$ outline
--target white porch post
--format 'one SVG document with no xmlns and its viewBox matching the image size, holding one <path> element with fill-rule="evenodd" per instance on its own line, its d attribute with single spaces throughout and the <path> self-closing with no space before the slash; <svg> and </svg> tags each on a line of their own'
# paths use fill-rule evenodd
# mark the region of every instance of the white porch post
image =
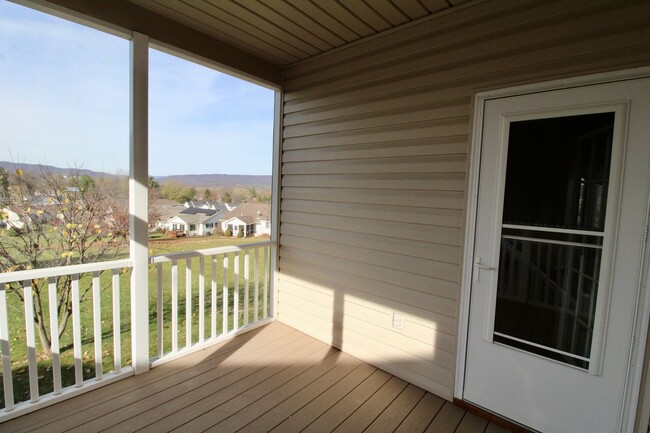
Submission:
<svg viewBox="0 0 650 433">
<path fill-rule="evenodd" d="M 278 288 L 278 281 L 279 277 L 278 266 L 280 242 L 280 216 L 282 165 L 282 135 L 284 94 L 284 90 L 278 89 L 275 93 L 274 122 L 273 165 L 273 172 L 271 222 L 271 241 L 275 242 L 275 246 L 271 246 L 270 269 L 270 315 L 272 317 L 278 317 L 278 308 L 276 292 Z"/>
<path fill-rule="evenodd" d="M 148 111 L 148 36 L 133 31 L 131 45 L 130 134 L 130 169 L 129 186 L 130 232 L 130 255 L 133 265 L 131 280 L 131 318 L 132 364 L 136 374 L 146 372 L 149 368 L 148 280 Z"/>
</svg>

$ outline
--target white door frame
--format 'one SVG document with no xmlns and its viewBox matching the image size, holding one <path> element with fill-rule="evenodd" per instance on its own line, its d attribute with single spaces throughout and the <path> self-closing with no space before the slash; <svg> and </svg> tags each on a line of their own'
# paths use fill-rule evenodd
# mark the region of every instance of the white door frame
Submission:
<svg viewBox="0 0 650 433">
<path fill-rule="evenodd" d="M 463 261 L 461 279 L 461 293 L 459 305 L 459 319 L 454 398 L 463 399 L 470 304 L 471 285 L 474 259 L 473 254 L 475 242 L 481 149 L 483 134 L 484 105 L 486 100 L 555 90 L 650 77 L 650 67 L 640 68 L 552 81 L 541 83 L 475 93 L 469 163 L 464 245 L 463 250 Z M 644 284 L 643 291 L 640 283 L 638 288 L 637 301 L 637 311 L 635 312 L 631 354 L 628 366 L 625 399 L 623 410 L 623 432 L 632 432 L 636 416 L 642 375 L 644 366 L 644 355 L 650 317 L 650 297 L 646 292 L 650 287 Z M 649 246 L 646 242 L 642 259 L 640 282 L 650 281 Z M 650 213 L 650 209 L 646 209 L 646 218 Z M 646 237 L 648 227 L 646 219 Z"/>
</svg>

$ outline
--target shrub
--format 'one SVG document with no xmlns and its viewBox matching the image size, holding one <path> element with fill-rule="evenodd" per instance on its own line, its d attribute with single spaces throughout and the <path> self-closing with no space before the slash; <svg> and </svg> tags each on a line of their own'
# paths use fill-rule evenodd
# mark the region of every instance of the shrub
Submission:
<svg viewBox="0 0 650 433">
<path fill-rule="evenodd" d="M 242 231 L 241 226 L 238 231 L 237 236 L 239 238 L 243 238 L 244 236 L 243 229 Z"/>
<path fill-rule="evenodd" d="M 232 233 L 230 229 L 231 228 L 227 228 L 225 232 L 224 231 L 224 236 L 229 237 L 233 236 L 232 235 Z"/>
<path fill-rule="evenodd" d="M 23 232 L 22 230 L 14 227 L 10 227 L 8 231 L 8 235 L 12 237 L 16 237 L 20 236 Z"/>
</svg>

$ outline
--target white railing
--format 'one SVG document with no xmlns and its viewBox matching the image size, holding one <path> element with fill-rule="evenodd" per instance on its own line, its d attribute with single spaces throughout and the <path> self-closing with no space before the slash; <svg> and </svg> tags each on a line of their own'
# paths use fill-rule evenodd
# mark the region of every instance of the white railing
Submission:
<svg viewBox="0 0 650 433">
<path fill-rule="evenodd" d="M 114 261 L 23 271 L 0 274 L 0 343 L 4 408 L 0 410 L 0 422 L 115 380 L 133 374 L 131 365 L 123 365 L 121 345 L 121 300 L 120 275 L 132 267 L 132 262 L 128 259 Z M 40 317 L 45 328 L 49 330 L 51 364 L 39 366 L 36 333 L 36 320 Z M 64 342 L 72 346 L 73 365 L 63 369 L 62 364 L 62 355 L 69 357 L 69 350 L 61 346 L 59 335 L 59 307 L 63 303 L 71 320 L 71 337 L 69 331 L 63 334 Z M 102 320 L 102 286 L 111 291 L 104 296 L 111 299 L 111 306 L 105 306 L 104 311 L 112 310 L 112 320 Z M 12 359 L 12 347 L 17 354 L 26 349 L 27 370 L 12 371 L 12 363 L 23 364 L 25 359 Z M 103 360 L 105 352 L 112 353 L 112 370 L 106 373 Z M 16 396 L 14 383 L 23 383 L 28 381 L 28 390 Z M 105 343 L 103 335 L 112 334 L 112 342 Z M 84 294 L 93 299 L 82 301 Z M 16 320 L 16 315 L 23 315 L 23 320 Z M 41 389 L 46 391 L 42 396 Z"/>
<path fill-rule="evenodd" d="M 131 358 L 131 289 L 128 271 L 133 269 L 132 259 L 5 273 L 0 273 L 0 344 L 1 364 L 0 423 L 15 417 L 134 374 Z M 150 257 L 149 287 L 150 331 L 151 362 L 153 366 L 254 328 L 272 320 L 272 259 L 276 243 L 270 241 Z M 61 304 L 67 306 L 70 319 L 65 331 L 59 339 Z M 37 333 L 44 328 L 49 335 L 49 355 L 43 357 L 47 349 Z M 36 321 L 39 317 L 42 325 L 40 329 Z"/>
<path fill-rule="evenodd" d="M 260 325 L 269 321 L 272 315 L 271 260 L 275 241 L 255 243 L 154 256 L 149 259 L 155 267 L 157 293 L 156 324 L 156 355 L 152 361 L 153 366 L 170 359 Z M 180 346 L 179 338 L 184 334 L 184 346 Z M 178 283 L 184 280 L 184 295 Z"/>
</svg>

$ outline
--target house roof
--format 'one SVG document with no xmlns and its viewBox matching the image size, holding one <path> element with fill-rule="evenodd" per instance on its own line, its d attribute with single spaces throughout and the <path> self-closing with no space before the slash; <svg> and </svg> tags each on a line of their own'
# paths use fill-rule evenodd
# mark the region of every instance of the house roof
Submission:
<svg viewBox="0 0 650 433">
<path fill-rule="evenodd" d="M 258 220 L 262 219 L 266 220 L 270 220 L 271 208 L 270 204 L 255 202 L 257 201 L 251 201 L 240 205 L 231 211 L 223 215 L 220 220 L 223 221 L 227 221 L 234 218 L 238 218 L 245 222 L 247 221 L 242 218 L 248 218 L 253 223 Z"/>
<path fill-rule="evenodd" d="M 174 217 L 179 219 L 183 221 L 188 224 L 200 224 L 210 222 L 217 222 L 219 219 L 219 214 L 215 213 L 208 215 L 204 213 L 184 214 L 180 213 Z"/>
<path fill-rule="evenodd" d="M 191 215 L 202 214 L 207 216 L 211 216 L 222 211 L 209 209 L 201 208 L 190 207 L 190 208 L 183 209 L 183 210 L 179 212 L 179 214 L 186 215 Z"/>
<path fill-rule="evenodd" d="M 236 220 L 238 220 L 248 225 L 253 224 L 256 222 L 254 218 L 249 216 L 241 216 L 237 217 L 233 217 L 226 220 L 221 220 L 226 223 Z"/>
</svg>

